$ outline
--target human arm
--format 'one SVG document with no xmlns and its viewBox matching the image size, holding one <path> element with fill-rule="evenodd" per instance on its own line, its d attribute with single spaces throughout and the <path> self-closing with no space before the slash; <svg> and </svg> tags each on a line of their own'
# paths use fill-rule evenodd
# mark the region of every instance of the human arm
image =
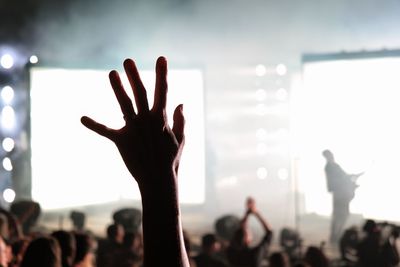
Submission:
<svg viewBox="0 0 400 267">
<path fill-rule="evenodd" d="M 248 251 L 248 261 L 249 259 L 248 265 L 255 266 L 261 266 L 262 259 L 264 258 L 267 252 L 267 248 L 268 248 L 272 240 L 272 232 L 271 228 L 268 223 L 263 217 L 258 210 L 254 198 L 248 197 L 246 202 L 247 206 L 248 213 L 254 215 L 261 224 L 265 232 L 264 235 L 257 245 L 250 248 L 250 251 Z"/>
<path fill-rule="evenodd" d="M 272 232 L 272 228 L 271 227 L 264 217 L 261 215 L 256 206 L 255 200 L 253 198 L 249 197 L 247 201 L 248 209 L 250 213 L 254 215 L 261 224 L 266 234 Z"/>
<path fill-rule="evenodd" d="M 240 226 L 242 229 L 246 229 L 247 227 L 247 225 L 248 219 L 252 211 L 251 210 L 252 202 L 254 200 L 250 197 L 246 199 L 246 208 L 245 213 L 240 222 Z"/>
<path fill-rule="evenodd" d="M 114 70 L 109 73 L 110 82 L 120 106 L 126 124 L 120 129 L 112 129 L 85 116 L 81 118 L 81 122 L 88 128 L 114 142 L 118 149 L 126 166 L 138 184 L 142 199 L 143 221 L 144 267 L 163 266 L 189 266 L 188 259 L 184 247 L 179 204 L 177 177 L 180 157 L 184 143 L 184 128 L 183 105 L 176 107 L 173 117 L 174 122 L 171 130 L 168 124 L 166 111 L 167 93 L 168 88 L 167 81 L 167 60 L 163 57 L 159 57 L 156 64 L 156 79 L 153 108 L 149 109 L 146 90 L 143 85 L 134 61 L 130 59 L 124 60 L 124 68 L 133 91 L 136 105 L 135 109 L 121 82 L 118 72 Z"/>
</svg>

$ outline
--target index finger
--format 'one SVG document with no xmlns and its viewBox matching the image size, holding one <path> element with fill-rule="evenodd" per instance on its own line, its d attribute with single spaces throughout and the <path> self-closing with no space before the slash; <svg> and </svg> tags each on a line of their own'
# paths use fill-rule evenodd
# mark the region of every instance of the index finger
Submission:
<svg viewBox="0 0 400 267">
<path fill-rule="evenodd" d="M 138 71 L 134 61 L 130 59 L 126 59 L 124 62 L 124 66 L 126 74 L 131 85 L 134 95 L 138 114 L 149 111 L 147 96 L 146 90 L 142 82 Z"/>
<path fill-rule="evenodd" d="M 118 72 L 114 70 L 109 73 L 109 77 L 111 85 L 114 91 L 114 93 L 119 103 L 122 112 L 125 118 L 126 117 L 130 117 L 134 115 L 135 114 L 132 102 L 124 89 L 118 73 Z"/>
</svg>

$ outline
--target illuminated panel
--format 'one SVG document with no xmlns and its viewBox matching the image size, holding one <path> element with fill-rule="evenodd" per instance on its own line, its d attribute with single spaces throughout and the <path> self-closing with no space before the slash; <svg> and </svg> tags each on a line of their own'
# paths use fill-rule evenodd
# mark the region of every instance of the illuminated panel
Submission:
<svg viewBox="0 0 400 267">
<path fill-rule="evenodd" d="M 110 141 L 85 128 L 80 122 L 81 115 L 87 115 L 112 128 L 121 128 L 124 123 L 121 111 L 108 80 L 108 72 L 93 70 L 76 70 L 33 68 L 31 72 L 31 136 L 32 158 L 32 197 L 46 209 L 50 209 L 116 201 L 122 199 L 139 199 L 140 195 L 136 183 L 127 170 L 114 144 Z M 169 88 L 167 110 L 171 127 L 173 111 L 178 104 L 183 103 L 186 122 L 185 128 L 186 140 L 179 171 L 180 199 L 182 203 L 198 204 L 204 202 L 205 180 L 204 113 L 202 72 L 196 70 L 170 70 L 168 76 Z M 140 74 L 147 89 L 150 107 L 152 106 L 154 90 L 154 71 L 145 71 Z M 126 86 L 128 94 L 133 98 L 130 86 Z M 122 77 L 125 85 L 129 84 L 126 77 Z"/>
<path fill-rule="evenodd" d="M 324 170 L 325 161 L 321 154 L 323 149 L 329 149 L 335 154 L 336 160 L 348 173 L 354 173 L 366 171 L 365 175 L 359 178 L 359 187 L 351 204 L 351 212 L 360 214 L 369 218 L 392 220 L 400 220 L 400 215 L 397 211 L 400 170 L 398 166 L 400 146 L 400 126 L 399 121 L 400 107 L 399 103 L 400 95 L 400 77 L 398 73 L 400 66 L 400 58 L 379 58 L 377 59 L 343 60 L 308 63 L 304 65 L 303 79 L 304 84 L 293 93 L 293 109 L 292 119 L 295 136 L 293 148 L 297 158 L 298 165 L 299 189 L 304 194 L 306 211 L 326 215 L 331 214 L 331 196 L 327 191 Z"/>
</svg>

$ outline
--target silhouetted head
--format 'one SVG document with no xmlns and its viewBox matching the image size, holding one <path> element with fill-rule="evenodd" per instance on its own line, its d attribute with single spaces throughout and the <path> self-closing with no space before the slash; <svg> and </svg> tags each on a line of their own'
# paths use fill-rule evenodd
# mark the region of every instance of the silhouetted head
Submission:
<svg viewBox="0 0 400 267">
<path fill-rule="evenodd" d="M 76 250 L 76 242 L 75 237 L 73 233 L 62 230 L 52 232 L 52 236 L 58 240 L 61 249 L 61 253 L 62 263 L 63 267 L 68 267 L 73 266 L 74 258 L 75 260 Z"/>
<path fill-rule="evenodd" d="M 293 266 L 294 267 L 310 267 L 310 265 L 303 261 L 298 261 L 300 262 L 296 262 Z"/>
<path fill-rule="evenodd" d="M 327 149 L 323 151 L 322 154 L 327 161 L 330 162 L 334 162 L 334 157 L 333 153 L 329 150 Z"/>
<path fill-rule="evenodd" d="M 369 234 L 373 233 L 377 231 L 377 225 L 375 221 L 370 219 L 369 219 L 367 220 L 366 220 L 363 226 L 363 231 L 364 231 Z"/>
<path fill-rule="evenodd" d="M 352 248 L 356 249 L 358 245 L 359 241 L 359 236 L 358 231 L 356 227 L 351 227 L 347 229 L 346 229 L 342 235 L 339 241 L 339 244 L 341 251 L 346 251 L 347 248 Z M 343 257 L 345 257 L 344 254 Z"/>
<path fill-rule="evenodd" d="M 140 234 L 138 233 L 130 232 L 126 232 L 123 238 L 123 244 L 125 248 L 135 251 L 139 250 L 142 245 L 142 239 Z"/>
<path fill-rule="evenodd" d="M 107 228 L 107 239 L 116 243 L 121 244 L 122 244 L 125 232 L 123 227 L 121 224 L 115 223 L 110 225 Z"/>
<path fill-rule="evenodd" d="M 30 242 L 26 250 L 20 267 L 30 267 L 34 266 L 47 267 L 62 267 L 61 260 L 61 252 L 60 247 L 58 242 L 55 238 L 51 237 L 39 237 Z"/>
<path fill-rule="evenodd" d="M 289 267 L 290 265 L 289 259 L 286 253 L 282 252 L 275 252 L 271 254 L 269 258 L 269 267 Z"/>
<path fill-rule="evenodd" d="M 39 203 L 34 201 L 28 200 L 19 200 L 21 201 L 13 202 L 10 207 L 10 212 L 15 215 L 18 219 L 22 227 L 24 234 L 29 234 L 31 230 L 32 227 L 35 226 L 41 214 L 41 208 Z"/>
<path fill-rule="evenodd" d="M 221 249 L 221 245 L 216 235 L 211 233 L 210 233 L 202 236 L 202 248 L 204 252 L 209 253 L 216 253 L 220 251 Z"/>
<path fill-rule="evenodd" d="M 74 229 L 79 230 L 83 230 L 85 225 L 86 217 L 85 213 L 78 211 L 71 211 L 70 216 L 70 218 L 73 224 L 74 228 Z"/>
<path fill-rule="evenodd" d="M 77 264 L 83 264 L 83 266 L 93 266 L 94 262 L 95 254 L 96 242 L 92 236 L 88 234 L 84 233 L 74 233 L 76 242 L 76 254 L 74 262 L 75 266 Z"/>
<path fill-rule="evenodd" d="M 231 241 L 235 232 L 238 228 L 240 224 L 241 219 L 238 217 L 234 215 L 225 215 L 221 217 L 220 217 L 216 220 L 214 225 L 216 234 L 221 238 L 226 241 Z"/>
<path fill-rule="evenodd" d="M 328 259 L 320 248 L 313 246 L 309 246 L 305 254 L 304 260 L 312 267 L 328 267 L 329 265 Z"/>
</svg>

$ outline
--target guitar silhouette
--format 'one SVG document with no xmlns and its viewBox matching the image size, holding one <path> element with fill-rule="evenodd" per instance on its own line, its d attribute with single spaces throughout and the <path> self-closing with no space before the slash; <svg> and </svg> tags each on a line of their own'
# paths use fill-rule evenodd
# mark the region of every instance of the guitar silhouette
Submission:
<svg viewBox="0 0 400 267">
<path fill-rule="evenodd" d="M 362 173 L 354 174 L 349 174 L 348 177 L 348 186 L 347 184 L 344 188 L 344 195 L 343 197 L 350 201 L 355 197 L 355 193 L 356 189 L 360 186 L 357 183 L 358 178 L 366 173 L 364 172 L 360 172 Z"/>
</svg>

